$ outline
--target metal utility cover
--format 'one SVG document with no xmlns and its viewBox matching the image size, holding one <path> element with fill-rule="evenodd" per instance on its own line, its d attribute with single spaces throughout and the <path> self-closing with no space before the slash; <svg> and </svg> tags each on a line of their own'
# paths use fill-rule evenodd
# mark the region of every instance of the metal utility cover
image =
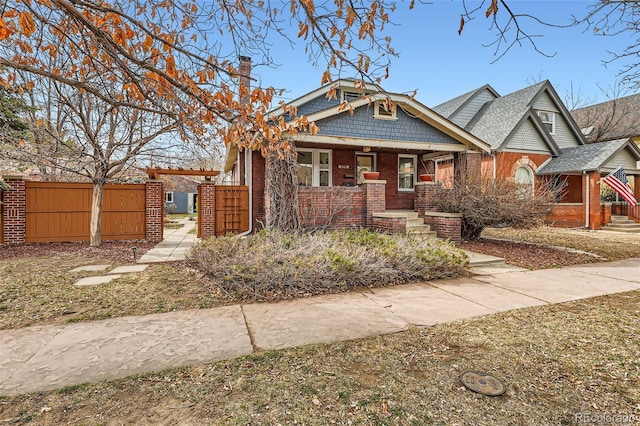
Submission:
<svg viewBox="0 0 640 426">
<path fill-rule="evenodd" d="M 466 371 L 459 377 L 464 386 L 470 390 L 478 393 L 490 396 L 498 396 L 503 394 L 507 390 L 504 384 L 494 377 L 486 373 L 477 371 Z"/>
</svg>

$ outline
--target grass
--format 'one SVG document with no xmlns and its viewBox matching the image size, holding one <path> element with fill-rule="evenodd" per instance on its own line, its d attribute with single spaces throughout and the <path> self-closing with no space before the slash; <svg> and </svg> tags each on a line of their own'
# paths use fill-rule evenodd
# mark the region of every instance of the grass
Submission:
<svg viewBox="0 0 640 426">
<path fill-rule="evenodd" d="M 108 382 L 70 387 L 57 391 L 0 399 L 0 421 L 16 424 L 58 425 L 69 424 L 178 424 L 182 425 L 213 424 L 235 425 L 256 424 L 451 425 L 458 424 L 495 425 L 574 425 L 580 413 L 635 416 L 634 424 L 640 420 L 640 336 L 638 326 L 640 291 L 562 304 L 524 309 L 426 328 L 416 328 L 404 333 L 354 341 L 266 352 L 217 363 L 171 370 Z M 507 385 L 507 392 L 501 397 L 486 397 L 466 390 L 459 381 L 460 374 L 468 369 L 489 372 Z"/>
<path fill-rule="evenodd" d="M 588 252 L 602 257 L 606 260 L 620 260 L 629 258 L 640 257 L 640 234 L 627 234 L 602 231 L 593 231 L 546 227 L 539 227 L 531 229 L 516 229 L 508 228 L 504 229 L 490 228 L 485 229 L 482 236 L 534 243 L 565 247 Z"/>
<path fill-rule="evenodd" d="M 172 264 L 152 265 L 144 272 L 125 275 L 106 285 L 87 287 L 76 287 L 72 284 L 82 277 L 104 274 L 95 272 L 69 273 L 75 267 L 88 264 L 105 263 L 105 259 L 91 259 L 68 256 L 55 256 L 45 258 L 17 259 L 0 261 L 0 329 L 18 328 L 33 325 L 85 321 L 132 315 L 139 315 L 184 309 L 207 308 L 223 304 L 210 283 L 195 271 L 184 266 Z M 112 267 L 118 265 L 112 261 Z"/>
</svg>

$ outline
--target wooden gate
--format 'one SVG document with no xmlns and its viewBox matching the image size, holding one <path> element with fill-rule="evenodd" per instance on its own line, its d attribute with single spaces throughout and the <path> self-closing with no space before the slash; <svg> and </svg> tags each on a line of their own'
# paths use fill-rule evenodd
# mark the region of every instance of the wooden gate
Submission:
<svg viewBox="0 0 640 426">
<path fill-rule="evenodd" d="M 91 201 L 93 189 L 92 184 L 49 182 L 26 182 L 26 229 L 25 242 L 34 242 L 89 241 L 90 237 Z M 145 185 L 105 185 L 103 205 L 101 235 L 103 240 L 145 239 Z"/>
<path fill-rule="evenodd" d="M 249 195 L 247 186 L 216 186 L 215 193 L 215 236 L 223 236 L 227 234 L 238 234 L 249 230 L 249 204 L 248 199 Z"/>
</svg>

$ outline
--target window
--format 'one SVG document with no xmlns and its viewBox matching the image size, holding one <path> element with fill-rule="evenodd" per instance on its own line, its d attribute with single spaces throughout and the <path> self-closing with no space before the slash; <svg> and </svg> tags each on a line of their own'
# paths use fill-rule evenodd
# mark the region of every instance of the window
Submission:
<svg viewBox="0 0 640 426">
<path fill-rule="evenodd" d="M 377 170 L 376 159 L 376 153 L 356 153 L 356 170 L 357 184 L 362 183 L 364 179 L 363 177 L 363 173 L 368 172 L 372 172 Z"/>
<path fill-rule="evenodd" d="M 348 102 L 354 101 L 360 99 L 364 96 L 364 93 L 356 90 L 348 90 L 342 89 L 341 94 L 342 92 L 342 100 Z"/>
<path fill-rule="evenodd" d="M 390 102 L 381 101 L 377 101 L 375 104 L 374 118 L 381 119 L 396 120 L 396 106 L 391 104 Z"/>
<path fill-rule="evenodd" d="M 331 165 L 331 150 L 304 149 L 297 150 L 298 158 L 297 178 L 299 186 L 332 186 Z"/>
<path fill-rule="evenodd" d="M 398 158 L 398 191 L 413 191 L 416 180 L 416 167 L 417 157 L 414 155 L 400 155 Z"/>
<path fill-rule="evenodd" d="M 165 192 L 165 202 L 168 203 L 173 203 L 173 192 Z"/>
<path fill-rule="evenodd" d="M 537 111 L 537 113 L 540 119 L 545 127 L 549 132 L 551 134 L 555 134 L 555 113 L 550 111 L 545 111 L 539 110 L 541 111 Z"/>
<path fill-rule="evenodd" d="M 531 168 L 527 166 L 521 166 L 516 169 L 515 178 L 515 182 L 517 186 L 516 191 L 516 198 L 521 199 L 528 197 L 533 196 L 534 192 L 534 177 L 533 172 Z"/>
</svg>

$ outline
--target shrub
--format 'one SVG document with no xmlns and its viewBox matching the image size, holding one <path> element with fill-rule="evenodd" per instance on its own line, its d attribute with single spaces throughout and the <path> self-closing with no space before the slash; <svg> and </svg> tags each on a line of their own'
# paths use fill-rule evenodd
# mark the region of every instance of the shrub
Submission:
<svg viewBox="0 0 640 426">
<path fill-rule="evenodd" d="M 541 225 L 551 210 L 551 205 L 558 192 L 562 191 L 565 182 L 556 183 L 541 181 L 535 186 L 535 191 L 531 191 L 531 186 L 519 185 L 512 179 L 497 179 L 469 174 L 461 176 L 455 181 L 451 187 L 437 186 L 434 198 L 437 209 L 443 212 L 460 213 L 462 217 L 462 238 L 471 242 L 479 239 L 482 232 L 486 227 L 508 226 L 516 228 L 529 228 Z"/>
<path fill-rule="evenodd" d="M 386 286 L 420 280 L 444 278 L 462 275 L 468 258 L 451 243 L 433 239 L 423 239 L 409 235 L 381 234 L 365 230 L 353 231 L 336 231 L 324 233 L 289 233 L 263 230 L 252 236 L 242 238 L 232 236 L 206 239 L 187 253 L 187 261 L 210 278 L 232 298 L 245 301 L 276 300 L 339 292 L 362 287 Z"/>
</svg>

